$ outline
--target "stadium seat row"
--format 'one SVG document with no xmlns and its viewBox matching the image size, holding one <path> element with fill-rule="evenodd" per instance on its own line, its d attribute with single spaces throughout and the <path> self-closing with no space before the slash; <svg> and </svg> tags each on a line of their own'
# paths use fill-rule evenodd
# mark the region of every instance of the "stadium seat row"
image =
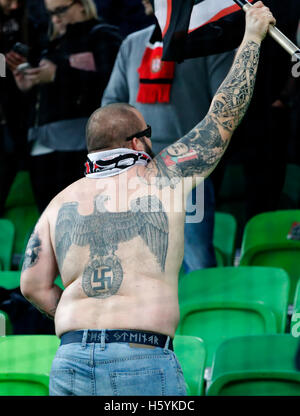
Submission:
<svg viewBox="0 0 300 416">
<path fill-rule="evenodd" d="M 296 369 L 295 359 L 299 345 L 299 340 L 289 334 L 277 334 L 273 335 L 265 335 L 234 337 L 223 342 L 219 347 L 215 355 L 209 380 L 205 380 L 206 358 L 207 358 L 205 344 L 200 338 L 189 336 L 176 335 L 174 341 L 174 349 L 183 370 L 189 396 L 199 396 L 203 395 L 216 396 L 300 396 L 300 372 Z M 44 396 L 49 394 L 49 377 L 52 361 L 59 345 L 59 339 L 54 335 L 12 335 L 0 338 L 0 395 L 11 396 Z"/>
</svg>

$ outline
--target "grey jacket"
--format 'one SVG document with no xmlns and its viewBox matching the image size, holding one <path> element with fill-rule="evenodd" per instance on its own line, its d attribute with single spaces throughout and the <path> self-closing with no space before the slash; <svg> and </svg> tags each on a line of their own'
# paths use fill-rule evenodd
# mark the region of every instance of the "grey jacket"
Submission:
<svg viewBox="0 0 300 416">
<path fill-rule="evenodd" d="M 104 93 L 101 106 L 117 102 L 126 102 L 136 107 L 143 115 L 147 123 L 152 126 L 152 135 L 153 151 L 157 153 L 187 133 L 204 118 L 209 108 L 212 99 L 217 89 L 229 71 L 234 57 L 234 51 L 227 52 L 221 54 L 187 60 L 181 64 L 176 64 L 175 75 L 172 87 L 170 103 L 166 104 L 145 104 L 136 102 L 139 86 L 139 75 L 137 71 L 141 63 L 146 46 L 153 32 L 155 26 L 153 25 L 142 30 L 129 35 L 123 42 L 119 51 L 110 80 Z"/>
</svg>

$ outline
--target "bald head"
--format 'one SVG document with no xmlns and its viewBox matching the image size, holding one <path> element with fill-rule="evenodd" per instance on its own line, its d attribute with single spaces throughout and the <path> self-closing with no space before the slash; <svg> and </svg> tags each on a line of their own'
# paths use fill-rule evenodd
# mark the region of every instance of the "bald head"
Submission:
<svg viewBox="0 0 300 416">
<path fill-rule="evenodd" d="M 97 110 L 92 114 L 87 124 L 86 131 L 86 137 L 88 152 L 99 151 L 112 148 L 125 147 L 129 147 L 129 142 L 124 141 L 126 138 L 146 128 L 145 122 L 141 114 L 131 105 L 124 103 L 117 103 L 108 105 Z"/>
</svg>

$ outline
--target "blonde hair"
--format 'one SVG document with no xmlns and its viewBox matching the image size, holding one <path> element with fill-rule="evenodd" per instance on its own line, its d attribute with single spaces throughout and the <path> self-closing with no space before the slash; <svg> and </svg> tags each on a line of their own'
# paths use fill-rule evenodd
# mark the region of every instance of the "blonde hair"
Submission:
<svg viewBox="0 0 300 416">
<path fill-rule="evenodd" d="M 81 4 L 83 6 L 84 10 L 87 20 L 95 18 L 96 20 L 98 17 L 98 15 L 96 6 L 93 0 L 78 0 L 77 2 Z"/>
<path fill-rule="evenodd" d="M 93 0 L 77 0 L 76 2 L 81 4 L 83 7 L 86 20 L 95 19 L 99 18 L 98 17 L 97 9 L 95 4 Z M 59 36 L 59 33 L 57 29 L 50 21 L 49 23 L 48 32 L 48 36 L 50 40 L 51 41 L 55 39 Z"/>
</svg>

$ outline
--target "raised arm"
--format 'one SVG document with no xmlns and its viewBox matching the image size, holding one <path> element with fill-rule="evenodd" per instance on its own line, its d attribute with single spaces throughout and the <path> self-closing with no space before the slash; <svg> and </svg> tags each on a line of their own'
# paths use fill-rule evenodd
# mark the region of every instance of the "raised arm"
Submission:
<svg viewBox="0 0 300 416">
<path fill-rule="evenodd" d="M 50 239 L 49 223 L 45 211 L 36 225 L 34 230 L 29 240 L 25 253 L 21 276 L 20 288 L 22 293 L 26 299 L 30 302 L 39 310 L 50 318 L 54 318 L 56 309 L 62 293 L 62 289 L 57 286 L 54 282 L 58 272 L 57 264 Z"/>
<path fill-rule="evenodd" d="M 159 185 L 161 177 L 165 179 L 160 182 L 168 184 L 165 178 L 171 179 L 175 185 L 180 178 L 189 177 L 207 177 L 216 166 L 224 153 L 235 130 L 241 121 L 247 110 L 253 93 L 259 59 L 260 45 L 266 35 L 269 24 L 275 24 L 275 20 L 268 8 L 260 1 L 247 11 L 245 35 L 237 53 L 231 69 L 213 99 L 208 113 L 202 121 L 184 137 L 162 151 L 149 166 L 152 175 L 156 177 Z"/>
</svg>

